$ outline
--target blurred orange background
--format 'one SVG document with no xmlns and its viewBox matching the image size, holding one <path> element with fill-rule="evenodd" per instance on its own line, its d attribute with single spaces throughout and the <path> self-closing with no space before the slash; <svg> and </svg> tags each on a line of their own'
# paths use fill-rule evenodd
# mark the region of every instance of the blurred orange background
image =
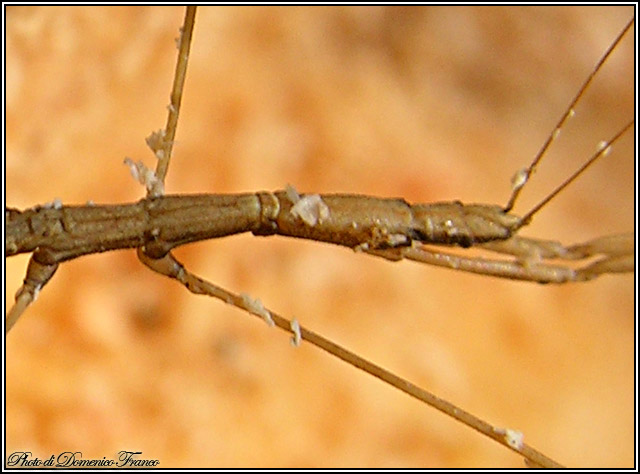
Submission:
<svg viewBox="0 0 640 474">
<path fill-rule="evenodd" d="M 501 204 L 507 201 L 510 177 L 533 157 L 592 67 L 634 12 L 633 7 L 402 7 L 206 7 L 198 11 L 177 141 L 166 185 L 167 193 L 238 192 L 281 189 L 289 182 L 301 192 L 353 192 L 425 202 L 450 199 Z M 216 300 L 196 296 L 141 266 L 132 250 L 85 257 L 64 264 L 9 335 L 6 344 L 6 452 L 29 451 L 42 458 L 65 451 L 81 451 L 85 459 L 113 458 L 119 450 L 143 451 L 142 458 L 159 460 L 162 467 L 523 467 L 522 458 L 426 406 L 305 344 L 293 350 L 286 334 Z M 608 276 L 586 284 L 541 285 L 480 277 L 406 262 L 390 263 L 334 246 L 277 237 L 243 235 L 182 247 L 175 253 L 192 271 L 224 287 L 259 298 L 266 305 L 494 424 L 523 431 L 525 441 L 561 463 L 576 467 L 633 467 L 634 460 L 634 275 Z M 122 162 L 125 156 L 156 165 L 143 139 L 164 125 L 176 54 L 174 39 L 184 17 L 181 7 L 7 7 L 6 205 L 20 209 L 60 198 L 63 203 L 130 202 L 145 195 Z M 543 211 L 522 234 L 570 243 L 633 229 L 634 135 L 629 132 L 613 153 Z M 634 49 L 630 35 L 610 59 L 515 210 L 523 214 L 634 114 Z M 6 300 L 9 304 L 24 275 L 28 256 L 7 259 Z"/>
</svg>

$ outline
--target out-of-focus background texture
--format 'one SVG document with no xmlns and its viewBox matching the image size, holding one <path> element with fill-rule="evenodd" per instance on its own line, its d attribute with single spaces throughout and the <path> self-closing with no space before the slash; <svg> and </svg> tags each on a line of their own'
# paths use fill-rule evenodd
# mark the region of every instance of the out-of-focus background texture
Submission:
<svg viewBox="0 0 640 474">
<path fill-rule="evenodd" d="M 209 7 L 198 11 L 181 118 L 166 188 L 168 193 L 235 192 L 282 189 L 289 182 L 301 192 L 350 192 L 404 198 L 412 202 L 455 200 L 505 204 L 512 174 L 530 161 L 595 63 L 634 12 L 632 7 L 590 8 Z M 142 458 L 161 460 L 160 467 L 200 466 L 291 467 L 521 467 L 522 458 L 426 406 L 305 344 L 293 350 L 286 334 L 216 300 L 196 296 L 140 265 L 133 251 L 119 251 L 66 262 L 9 335 L 6 344 L 6 448 L 45 458 L 64 451 L 80 451 L 86 459 L 113 458 L 119 450 L 143 451 Z M 499 426 L 522 430 L 526 441 L 563 464 L 584 467 L 631 467 L 634 459 L 634 276 L 609 276 L 590 283 L 547 286 L 480 277 L 406 262 L 390 263 L 334 246 L 277 237 L 243 235 L 187 246 L 175 252 L 192 271 L 226 287 L 260 298 L 266 305 Z M 164 125 L 176 54 L 175 41 L 184 13 L 180 7 L 9 7 L 6 12 L 7 60 L 6 196 L 9 207 L 26 208 L 59 198 L 65 203 L 136 201 L 145 194 L 122 163 L 125 156 L 156 165 L 143 139 Z M 614 152 L 540 214 L 522 234 L 572 243 L 633 228 L 633 133 L 629 133 Z M 515 210 L 525 212 L 633 116 L 633 41 L 630 35 L 610 59 Z M 27 256 L 7 260 L 6 300 L 10 303 L 23 278 Z"/>
</svg>

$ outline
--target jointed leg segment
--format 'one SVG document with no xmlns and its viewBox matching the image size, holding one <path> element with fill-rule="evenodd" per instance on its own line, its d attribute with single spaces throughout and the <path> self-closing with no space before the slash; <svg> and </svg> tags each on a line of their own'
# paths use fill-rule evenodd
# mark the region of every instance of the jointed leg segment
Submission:
<svg viewBox="0 0 640 474">
<path fill-rule="evenodd" d="M 371 250 L 366 252 L 392 260 L 405 259 L 477 274 L 542 283 L 558 283 L 586 281 L 607 273 L 620 273 L 633 271 L 635 267 L 634 237 L 632 233 L 607 236 L 594 239 L 585 243 L 567 247 L 558 242 L 515 236 L 507 240 L 481 244 L 480 247 L 500 254 L 516 256 L 511 260 L 495 260 L 476 257 L 472 258 L 436 250 L 424 245 L 382 250 Z M 568 265 L 569 262 L 588 259 L 600 257 L 600 259 L 586 266 L 574 268 Z M 554 260 L 565 264 L 551 265 L 544 260 Z"/>
<path fill-rule="evenodd" d="M 53 263 L 47 264 L 38 262 L 38 252 L 34 252 L 29 262 L 25 278 L 22 285 L 18 290 L 15 296 L 15 302 L 8 314 L 6 318 L 6 333 L 8 333 L 28 306 L 37 299 L 40 290 L 52 277 L 55 273 L 58 267 L 58 263 Z"/>
<path fill-rule="evenodd" d="M 480 245 L 483 249 L 515 257 L 509 260 L 494 260 L 466 257 L 433 250 L 423 244 L 385 249 L 376 249 L 367 241 L 355 248 L 392 260 L 408 259 L 480 274 L 545 283 L 589 280 L 602 274 L 633 271 L 635 265 L 634 252 L 634 237 L 632 233 L 595 239 L 585 243 L 566 247 L 556 241 L 545 241 L 514 236 L 509 239 Z M 504 444 L 497 430 L 490 425 L 381 368 L 370 363 L 356 355 L 287 319 L 269 311 L 246 296 L 234 294 L 191 273 L 169 252 L 157 259 L 147 254 L 144 246 L 137 249 L 139 259 L 152 270 L 179 281 L 192 293 L 212 296 L 266 320 L 295 336 L 295 340 L 306 340 L 340 358 L 469 425 Z M 36 299 L 40 290 L 51 278 L 57 269 L 59 260 L 45 248 L 37 249 L 30 261 L 24 283 L 16 294 L 16 303 L 7 315 L 6 327 L 8 332 L 25 308 Z M 188 51 L 181 47 L 181 63 L 176 74 L 176 85 L 172 94 L 167 131 L 159 134 L 155 145 L 150 144 L 160 161 L 157 172 L 152 176 L 160 185 L 164 181 L 173 142 Z M 516 443 L 515 450 L 523 454 L 536 465 L 554 465 L 553 461 L 543 457 L 524 444 Z M 394 238 L 404 241 L 409 237 L 394 233 L 389 236 L 383 233 L 383 243 L 394 244 Z M 597 260 L 583 267 L 569 267 L 570 262 L 592 258 Z M 192 27 L 194 10 L 187 14 Z M 161 196 L 161 188 L 151 192 Z M 508 207 L 512 205 L 518 192 L 514 192 L 514 196 Z M 319 210 L 318 215 L 321 221 L 323 213 Z M 537 162 L 526 173 L 531 173 Z M 558 261 L 556 266 L 547 261 Z M 566 118 L 557 126 L 557 132 Z M 447 215 L 446 222 L 452 222 Z M 192 33 L 189 27 L 187 36 Z"/>
</svg>

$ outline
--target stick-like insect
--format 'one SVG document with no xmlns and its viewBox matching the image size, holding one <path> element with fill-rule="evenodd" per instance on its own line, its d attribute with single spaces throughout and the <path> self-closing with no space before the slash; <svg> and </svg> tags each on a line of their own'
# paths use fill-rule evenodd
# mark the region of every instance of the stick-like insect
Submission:
<svg viewBox="0 0 640 474">
<path fill-rule="evenodd" d="M 247 267 L 247 271 L 251 276 L 248 278 L 254 278 L 259 275 L 261 271 L 265 271 L 262 269 L 266 264 L 268 269 L 268 258 L 261 256 L 259 252 L 256 256 L 255 252 L 257 246 L 261 246 L 264 244 L 258 243 L 253 244 L 253 241 L 248 241 L 244 240 L 243 243 L 244 250 L 241 254 L 245 256 L 241 258 L 246 258 L 246 265 L 251 265 Z M 239 133 L 244 131 L 243 124 L 243 121 L 233 116 L 233 111 L 234 113 L 233 106 L 234 106 L 233 102 L 230 104 L 217 104 L 222 109 L 226 110 L 226 115 L 222 112 L 222 117 L 230 120 L 235 118 L 235 120 L 240 120 L 240 125 L 238 126 L 239 132 L 232 127 L 232 132 Z M 286 293 L 290 292 L 294 294 L 300 294 L 303 292 L 295 290 L 295 283 L 290 285 L 284 285 Z M 398 285 L 403 286 L 399 284 L 400 279 L 395 276 L 388 281 L 387 281 L 386 285 Z M 266 185 L 256 183 L 252 185 L 246 185 L 247 189 L 255 189 L 256 187 L 261 188 L 268 188 L 268 184 Z M 282 133 L 288 130 L 279 130 L 276 126 L 276 129 L 268 129 L 272 131 L 269 136 L 271 140 L 275 134 L 277 139 L 278 132 Z M 416 277 L 416 269 L 410 269 L 404 268 L 401 273 L 410 273 L 414 279 Z M 364 174 L 366 176 L 368 172 L 368 168 L 364 167 L 364 162 L 359 170 L 360 174 Z M 338 305 L 334 306 L 333 314 L 337 314 L 341 312 L 339 303 Z M 415 297 L 412 297 L 411 294 L 405 294 L 403 299 L 408 300 L 415 300 Z M 264 147 L 259 147 L 263 157 L 265 153 L 269 154 L 269 148 L 267 147 L 265 152 Z M 268 301 L 268 297 L 264 296 L 262 292 L 252 291 L 252 293 L 259 294 L 266 301 Z M 278 124 L 276 120 L 274 125 L 273 121 L 268 121 L 270 122 L 264 125 L 267 126 L 273 127 Z M 293 179 L 285 178 L 285 181 L 289 181 L 298 183 L 301 180 L 297 179 Z M 373 300 L 375 301 L 376 294 L 380 291 L 377 288 L 373 293 L 368 296 L 374 296 Z M 261 95 L 260 100 L 276 100 L 272 97 L 262 97 Z M 366 313 L 370 314 L 371 311 L 378 312 L 378 309 L 373 309 L 369 306 L 370 309 L 365 311 Z M 304 287 L 304 280 L 309 276 L 305 274 L 305 276 L 301 278 L 299 276 L 298 281 L 303 280 L 302 283 Z M 282 182 L 281 180 L 280 182 L 271 186 L 274 188 L 281 186 Z M 65 202 L 72 199 L 67 199 L 66 196 L 61 196 L 64 203 Z M 311 254 L 315 254 L 322 251 L 318 251 L 314 248 L 311 252 Z M 298 99 L 301 100 L 305 98 L 303 91 L 298 93 L 303 95 Z M 130 150 L 126 150 L 121 154 L 132 154 Z M 425 286 L 429 285 L 433 286 L 435 284 L 432 282 L 422 284 Z M 374 121 L 376 114 L 373 114 L 373 118 L 372 119 L 374 127 L 376 123 L 375 120 Z M 304 305 L 293 312 L 298 314 Z M 312 263 L 312 267 L 316 267 L 320 265 L 320 263 Z M 293 97 L 294 103 L 290 105 L 294 107 L 296 97 L 294 93 Z M 422 313 L 429 313 L 429 310 L 423 308 Z M 456 323 L 454 322 L 450 322 L 451 326 L 448 328 L 453 328 Z M 522 302 L 518 301 L 514 304 L 519 307 Z M 99 196 L 94 198 L 97 201 L 104 200 L 106 199 L 102 199 L 101 200 Z M 188 127 L 184 125 L 185 118 L 183 118 L 183 122 L 180 127 Z M 334 273 L 334 278 L 340 279 L 339 275 Z M 469 309 L 462 312 L 465 314 L 470 314 Z M 311 152 L 309 160 L 313 161 L 313 155 Z M 393 123 L 388 124 L 388 128 L 393 128 Z M 183 112 L 183 117 L 187 117 L 187 112 Z M 387 319 L 385 317 L 384 322 L 385 327 L 387 323 Z M 260 175 L 260 173 L 254 170 L 254 174 Z M 390 195 L 397 195 L 402 194 L 397 192 Z M 335 133 L 341 132 L 337 128 L 334 132 Z M 405 177 L 405 180 L 413 176 L 410 175 Z M 427 353 L 426 358 L 427 360 L 431 358 Z M 366 80 L 364 86 L 370 85 Z M 366 141 L 362 143 L 363 146 L 367 146 Z M 113 200 L 113 197 L 109 196 L 108 200 Z M 304 135 L 304 130 L 300 130 L 301 134 Z M 232 108 L 230 110 L 225 109 L 224 105 L 228 108 Z M 414 287 L 414 292 L 417 291 L 415 288 L 420 288 L 415 286 Z M 410 328 L 405 330 L 408 332 L 411 332 Z M 156 125 L 152 125 L 146 128 L 151 128 Z M 378 267 L 376 266 L 376 272 L 379 272 L 381 270 L 377 270 Z M 233 175 L 233 167 L 231 167 L 231 172 Z M 304 183 L 298 187 L 303 188 Z M 361 267 L 366 273 L 368 271 L 363 269 L 366 267 Z M 313 186 L 314 189 L 317 189 L 318 186 Z M 60 192 L 56 192 L 58 196 L 60 196 Z M 454 285 L 456 283 L 451 282 L 450 285 Z M 499 287 L 502 283 L 496 283 Z M 361 285 L 357 285 L 353 288 L 357 288 Z M 411 317 L 415 317 L 415 311 Z M 377 323 L 376 326 L 378 326 L 383 323 Z M 428 334 L 430 331 L 426 330 L 424 331 Z M 442 277 L 438 276 L 435 278 L 439 279 Z M 305 144 L 298 144 L 299 147 Z M 51 197 L 49 195 L 48 200 L 51 200 Z M 231 99 L 233 99 L 233 94 L 231 94 Z M 241 190 L 245 185 L 241 185 Z M 220 189 L 220 191 L 225 191 L 225 189 Z M 358 189 L 354 189 L 353 191 L 359 191 Z M 379 193 L 371 192 L 374 194 L 381 194 Z M 342 267 L 338 263 L 338 268 Z M 378 308 L 375 304 L 373 308 Z M 282 312 L 286 314 L 287 312 L 283 310 Z M 380 185 L 384 188 L 385 184 Z M 304 185 L 305 189 L 309 186 Z M 410 337 L 409 333 L 405 336 Z M 31 137 L 35 139 L 40 137 Z M 353 189 L 347 189 L 349 192 Z M 365 302 L 365 308 L 368 306 Z M 178 324 L 184 324 L 182 321 Z M 257 423 L 259 426 L 259 417 Z M 96 195 L 95 191 L 92 196 Z M 368 323 L 362 322 L 363 325 Z M 318 182 L 322 183 L 322 179 Z M 217 187 L 225 187 L 223 185 Z M 422 297 L 425 295 L 421 294 L 420 296 Z M 225 341 L 225 345 L 229 342 Z M 423 199 L 426 200 L 433 200 L 431 199 Z M 432 280 L 434 275 L 431 275 Z M 382 318 L 382 313 L 377 313 L 381 315 Z M 215 143 L 215 136 L 213 140 Z M 241 156 L 243 153 L 241 149 Z M 414 201 L 417 199 L 410 199 Z M 83 314 L 82 317 L 87 316 Z M 542 292 L 539 294 L 544 295 Z M 278 95 L 276 90 L 276 96 Z M 586 156 L 586 153 L 582 154 Z M 409 185 L 411 182 L 409 179 Z M 84 195 L 87 195 L 86 191 Z M 162 304 L 160 301 L 158 304 Z M 409 324 L 406 321 L 405 324 Z M 433 348 L 429 349 L 433 351 Z M 361 264 L 364 265 L 369 265 L 367 264 Z M 605 138 L 604 136 L 600 138 Z M 506 175 L 508 176 L 510 174 L 510 173 Z M 549 291 L 554 291 L 553 289 Z M 45 199 L 40 200 L 44 201 Z M 268 290 L 265 292 L 268 293 Z M 206 19 L 202 21 L 206 21 Z M 195 52 L 194 50 L 194 54 L 196 54 Z M 265 278 L 267 277 L 263 275 Z M 354 290 L 356 293 L 358 292 Z M 214 324 L 212 327 L 216 325 Z M 313 76 L 310 77 L 313 78 Z M 113 136 L 113 134 L 110 135 Z M 80 315 L 77 316 L 80 317 Z M 236 190 L 238 189 L 233 189 Z M 464 199 L 467 200 L 469 199 Z M 250 267 L 250 272 L 249 270 Z M 383 335 L 385 334 L 380 334 Z"/>
</svg>

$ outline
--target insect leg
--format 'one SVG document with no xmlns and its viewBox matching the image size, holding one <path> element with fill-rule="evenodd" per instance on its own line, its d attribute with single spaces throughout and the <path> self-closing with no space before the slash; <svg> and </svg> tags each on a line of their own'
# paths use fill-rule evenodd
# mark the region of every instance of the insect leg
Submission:
<svg viewBox="0 0 640 474">
<path fill-rule="evenodd" d="M 58 263 L 40 263 L 37 258 L 44 250 L 37 250 L 32 256 L 29 262 L 23 284 L 18 290 L 15 297 L 15 302 L 7 315 L 5 333 L 8 333 L 28 306 L 37 299 L 39 292 L 46 283 L 52 278 L 58 267 Z"/>
</svg>

